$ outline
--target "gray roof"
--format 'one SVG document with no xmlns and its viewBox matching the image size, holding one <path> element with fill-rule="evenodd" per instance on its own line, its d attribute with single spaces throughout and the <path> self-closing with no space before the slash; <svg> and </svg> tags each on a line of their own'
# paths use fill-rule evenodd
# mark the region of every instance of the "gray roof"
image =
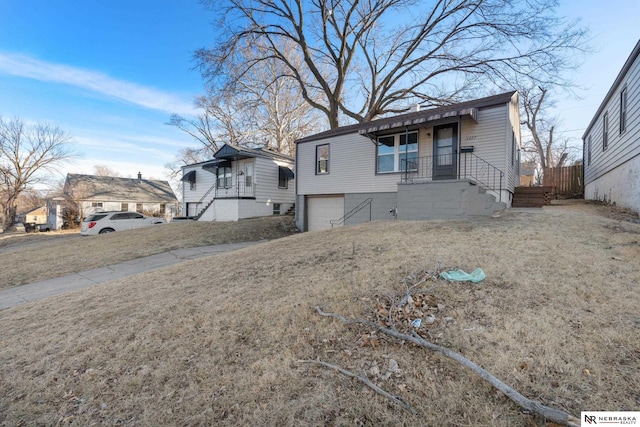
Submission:
<svg viewBox="0 0 640 427">
<path fill-rule="evenodd" d="M 294 162 L 294 158 L 262 147 L 256 148 L 239 147 L 231 144 L 225 143 L 214 155 L 213 159 L 181 166 L 182 168 L 195 166 L 198 165 L 215 165 L 226 160 L 229 161 L 251 158 L 255 158 L 260 157 L 280 161 L 292 163 Z"/>
<path fill-rule="evenodd" d="M 333 129 L 299 139 L 295 143 L 302 143 L 326 138 L 354 133 L 359 133 L 363 134 L 372 131 L 397 128 L 409 124 L 419 124 L 427 121 L 438 120 L 447 117 L 462 115 L 470 115 L 474 117 L 474 109 L 509 103 L 515 92 L 507 92 L 501 94 L 459 103 L 453 104 L 446 106 L 402 114 L 371 121 L 345 126 Z"/>
<path fill-rule="evenodd" d="M 171 187 L 167 181 L 130 178 L 74 174 L 68 174 L 65 183 L 65 193 L 77 200 L 122 201 L 126 201 L 144 203 L 177 203 L 178 201 Z"/>
</svg>

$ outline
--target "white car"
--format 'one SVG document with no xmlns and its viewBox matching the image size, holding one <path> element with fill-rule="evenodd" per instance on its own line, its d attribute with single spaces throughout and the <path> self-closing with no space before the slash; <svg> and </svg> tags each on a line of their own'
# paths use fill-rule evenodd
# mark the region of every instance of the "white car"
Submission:
<svg viewBox="0 0 640 427">
<path fill-rule="evenodd" d="M 166 220 L 163 218 L 149 217 L 136 212 L 128 212 L 117 211 L 113 212 L 100 212 L 89 215 L 82 223 L 80 235 L 92 235 L 110 233 L 110 232 L 127 230 L 159 224 L 165 224 Z"/>
</svg>

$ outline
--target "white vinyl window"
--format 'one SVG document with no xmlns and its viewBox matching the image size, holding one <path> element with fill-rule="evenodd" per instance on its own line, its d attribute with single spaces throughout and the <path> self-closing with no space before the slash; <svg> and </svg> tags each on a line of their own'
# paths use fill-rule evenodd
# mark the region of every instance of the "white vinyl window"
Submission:
<svg viewBox="0 0 640 427">
<path fill-rule="evenodd" d="M 232 188 L 232 172 L 231 167 L 225 167 L 219 167 L 216 174 L 217 176 L 217 188 Z"/>
<path fill-rule="evenodd" d="M 409 133 L 404 133 L 379 137 L 377 143 L 377 172 L 381 173 L 396 172 L 408 170 L 417 170 L 418 144 L 418 136 L 417 132 L 411 132 Z"/>
</svg>

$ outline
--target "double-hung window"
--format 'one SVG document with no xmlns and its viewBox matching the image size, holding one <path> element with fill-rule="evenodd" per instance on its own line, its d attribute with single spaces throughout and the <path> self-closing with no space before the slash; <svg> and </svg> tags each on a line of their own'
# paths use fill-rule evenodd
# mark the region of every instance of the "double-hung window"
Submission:
<svg viewBox="0 0 640 427">
<path fill-rule="evenodd" d="M 217 181 L 217 188 L 230 188 L 232 185 L 232 174 L 230 166 L 223 166 L 218 168 L 216 173 Z"/>
<path fill-rule="evenodd" d="M 620 94 L 620 134 L 624 133 L 626 129 L 627 111 L 627 90 L 625 87 Z"/>
<path fill-rule="evenodd" d="M 279 167 L 278 180 L 278 188 L 283 189 L 287 189 L 288 187 L 288 178 L 286 173 L 286 169 L 283 167 Z"/>
<path fill-rule="evenodd" d="M 416 132 L 398 134 L 379 137 L 377 143 L 377 173 L 399 172 L 407 170 L 412 171 L 417 170 L 418 141 L 418 135 Z"/>
<path fill-rule="evenodd" d="M 324 144 L 316 146 L 316 174 L 329 174 L 329 144 Z"/>
</svg>

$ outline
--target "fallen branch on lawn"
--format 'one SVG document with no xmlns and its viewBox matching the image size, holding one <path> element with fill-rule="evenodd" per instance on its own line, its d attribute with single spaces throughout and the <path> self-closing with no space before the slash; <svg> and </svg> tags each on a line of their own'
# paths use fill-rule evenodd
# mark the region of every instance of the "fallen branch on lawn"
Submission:
<svg viewBox="0 0 640 427">
<path fill-rule="evenodd" d="M 333 364 L 317 360 L 298 360 L 299 363 L 314 363 L 336 370 L 343 374 L 358 380 L 379 394 L 391 400 L 405 409 L 415 414 L 415 410 L 406 402 L 401 398 L 399 396 L 393 395 L 371 382 L 366 376 L 359 375 Z"/>
<path fill-rule="evenodd" d="M 565 412 L 545 405 L 539 402 L 527 398 L 491 374 L 475 363 L 467 359 L 458 353 L 445 347 L 434 344 L 424 339 L 415 332 L 411 335 L 405 334 L 393 329 L 386 328 L 373 322 L 361 319 L 347 319 L 339 313 L 328 313 L 323 311 L 320 307 L 316 307 L 318 314 L 325 317 L 333 317 L 345 324 L 361 324 L 369 326 L 387 335 L 400 340 L 411 342 L 417 345 L 439 353 L 460 363 L 471 370 L 506 396 L 523 409 L 536 416 L 540 416 L 555 423 L 571 427 L 580 427 L 580 420 Z"/>
</svg>

